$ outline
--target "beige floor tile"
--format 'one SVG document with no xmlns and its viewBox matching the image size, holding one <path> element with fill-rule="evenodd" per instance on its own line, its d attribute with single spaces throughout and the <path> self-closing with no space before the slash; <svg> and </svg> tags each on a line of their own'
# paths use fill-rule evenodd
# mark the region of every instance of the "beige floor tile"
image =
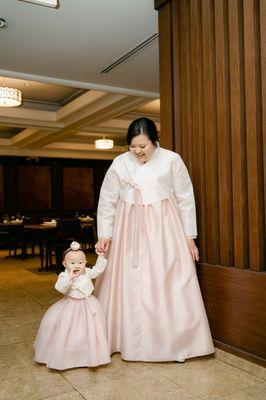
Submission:
<svg viewBox="0 0 266 400">
<path fill-rule="evenodd" d="M 0 310 L 1 316 L 5 311 L 6 307 L 15 308 L 19 310 L 24 310 L 30 307 L 32 308 L 36 307 L 35 308 L 39 306 L 39 304 L 32 302 L 32 298 L 29 298 L 25 292 L 11 292 L 13 293 L 8 293 L 4 295 L 3 297 L 1 292 L 0 301 Z"/>
<path fill-rule="evenodd" d="M 45 400 L 84 400 L 84 398 L 79 392 L 75 391 L 71 392 L 70 392 L 50 397 L 45 397 Z"/>
<path fill-rule="evenodd" d="M 22 310 L 21 308 L 13 307 L 7 307 L 6 314 L 3 316 L 1 316 L 2 321 L 4 321 L 7 325 L 11 327 L 15 327 L 15 326 L 27 323 L 40 322 L 44 314 L 47 310 L 47 307 L 43 306 L 33 307 L 30 306 L 26 309 Z"/>
<path fill-rule="evenodd" d="M 11 344 L 6 346 L 4 345 L 0 345 L 0 368 L 16 366 L 22 368 L 37 365 L 34 361 L 34 349 L 32 343 L 21 343 L 17 344 Z"/>
<path fill-rule="evenodd" d="M 262 383 L 264 384 L 257 385 L 251 388 L 245 389 L 238 391 L 237 391 L 232 394 L 227 395 L 226 397 L 220 398 L 218 399 L 221 400 L 265 400 L 266 398 L 266 383 Z"/>
<path fill-rule="evenodd" d="M 27 322 L 18 324 L 14 324 L 12 321 L 10 325 L 9 325 L 8 321 L 4 322 L 7 323 L 5 324 L 11 327 L 16 333 L 16 335 L 20 338 L 20 342 L 31 342 L 35 340 L 40 324 L 40 320 L 38 319 L 35 321 L 31 322 Z"/>
<path fill-rule="evenodd" d="M 6 326 L 4 327 L 0 325 L 0 341 L 1 345 L 8 345 L 16 343 L 20 343 L 24 341 L 23 340 L 16 332 L 18 331 Z"/>
<path fill-rule="evenodd" d="M 108 379 L 102 379 L 98 375 L 98 379 L 89 386 L 85 386 L 78 391 L 89 400 L 158 400 L 198 400 L 200 399 L 196 394 L 192 395 L 187 395 L 183 389 L 168 380 L 149 371 L 144 371 L 134 376 L 121 377 L 120 380 L 110 378 Z"/>
<path fill-rule="evenodd" d="M 184 389 L 187 394 L 191 394 L 196 393 L 203 398 L 213 400 L 231 393 L 237 390 L 248 388 L 263 382 L 263 380 L 252 375 L 220 361 L 214 358 L 206 358 L 201 358 L 190 360 L 183 364 L 168 364 L 157 370 L 159 374 L 166 377 L 170 380 L 180 385 Z"/>
<path fill-rule="evenodd" d="M 101 382 L 106 381 L 114 380 L 118 381 L 123 380 L 127 378 L 133 378 L 138 375 L 148 371 L 152 373 L 156 374 L 159 367 L 159 363 L 148 363 L 128 362 L 121 360 L 119 353 L 112 356 L 112 360 L 110 364 L 97 367 L 98 368 L 81 368 L 73 369 L 62 372 L 62 374 L 75 388 L 79 388 L 96 383 L 100 380 Z"/>
<path fill-rule="evenodd" d="M 89 386 L 92 384 L 96 383 L 100 380 L 101 382 L 105 381 L 109 381 L 110 379 L 119 381 L 119 380 L 134 376 L 135 370 L 127 363 L 122 364 L 116 363 L 112 360 L 111 364 L 100 366 L 96 368 L 78 368 L 65 371 L 61 372 L 65 379 L 70 383 L 76 388 L 78 389 L 85 386 Z"/>
<path fill-rule="evenodd" d="M 211 357 L 205 357 L 188 361 L 184 364 L 172 363 L 159 363 L 127 362 L 122 360 L 119 354 L 112 355 L 112 364 L 92 369 L 86 368 L 74 369 L 62 372 L 52 371 L 34 362 L 34 353 L 33 344 L 41 318 L 50 305 L 63 297 L 55 291 L 54 286 L 57 276 L 52 272 L 38 272 L 39 258 L 29 259 L 24 262 L 13 259 L 3 259 L 1 250 L 0 252 L 0 382 L 1 389 L 0 400 L 40 400 L 44 399 L 57 400 L 80 400 L 86 398 L 92 400 L 123 400 L 147 400 L 151 399 L 186 400 L 258 400 L 264 399 L 265 384 L 263 384 L 264 370 L 251 363 L 241 363 L 242 360 L 219 354 L 217 358 Z M 90 265 L 94 263 L 96 257 L 88 257 Z"/>
<path fill-rule="evenodd" d="M 215 354 L 215 358 L 221 361 L 234 366 L 245 371 L 249 373 L 265 380 L 266 380 L 266 368 L 263 367 L 254 363 L 241 358 L 234 355 L 226 352 L 220 349 L 216 349 Z"/>
<path fill-rule="evenodd" d="M 3 329 L 8 327 L 8 325 L 7 325 L 5 321 L 4 323 L 4 321 L 0 319 L 0 329 L 3 328 Z"/>
<path fill-rule="evenodd" d="M 52 371 L 42 366 L 36 366 L 20 368 L 16 366 L 0 369 L 1 382 L 0 395 L 0 399 L 9 400 L 38 400 L 52 396 L 73 391 L 72 386 L 61 376 L 56 371 Z"/>
</svg>

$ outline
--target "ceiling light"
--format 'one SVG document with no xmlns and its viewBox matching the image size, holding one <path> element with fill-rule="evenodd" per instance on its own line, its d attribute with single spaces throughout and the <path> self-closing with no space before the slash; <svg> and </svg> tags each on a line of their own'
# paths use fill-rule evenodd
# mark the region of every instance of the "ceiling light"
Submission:
<svg viewBox="0 0 266 400">
<path fill-rule="evenodd" d="M 95 148 L 98 149 L 109 149 L 113 148 L 114 144 L 114 141 L 110 139 L 106 139 L 105 138 L 101 139 L 95 140 Z"/>
<path fill-rule="evenodd" d="M 21 105 L 22 101 L 22 94 L 20 90 L 13 88 L 5 86 L 1 87 L 0 88 L 0 107 L 16 107 Z"/>
<path fill-rule="evenodd" d="M 20 0 L 22 1 L 44 6 L 56 8 L 58 5 L 58 0 Z"/>
</svg>

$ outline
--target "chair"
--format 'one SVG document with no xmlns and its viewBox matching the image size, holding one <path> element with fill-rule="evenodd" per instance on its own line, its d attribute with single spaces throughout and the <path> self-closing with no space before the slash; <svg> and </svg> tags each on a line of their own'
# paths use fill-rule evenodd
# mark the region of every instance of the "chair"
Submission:
<svg viewBox="0 0 266 400">
<path fill-rule="evenodd" d="M 23 223 L 19 225 L 14 224 L 14 225 L 9 224 L 8 227 L 8 231 L 10 238 L 9 252 L 9 256 L 12 256 L 12 249 L 14 253 L 14 257 L 17 257 L 17 250 L 20 249 L 21 251 L 21 257 L 23 257 L 24 241 L 24 230 Z"/>
<path fill-rule="evenodd" d="M 81 228 L 81 230 L 79 240 L 82 246 L 82 248 L 86 253 L 87 249 L 89 252 L 93 252 L 94 250 L 94 246 L 96 242 L 96 238 L 95 229 L 94 225 L 88 225 Z"/>
<path fill-rule="evenodd" d="M 27 251 L 28 245 L 29 243 L 31 250 L 31 256 L 35 256 L 35 249 L 36 243 L 39 247 L 39 252 L 41 256 L 42 248 L 38 235 L 36 235 L 36 232 L 32 231 L 24 231 L 24 236 L 23 241 L 24 239 L 23 247 L 24 245 L 23 252 L 23 259 L 25 259 L 27 255 Z M 42 218 L 38 217 L 24 217 L 23 221 L 24 225 L 34 225 L 39 224 L 42 222 Z"/>
<path fill-rule="evenodd" d="M 71 242 L 79 240 L 81 228 L 79 219 L 74 218 L 72 219 L 63 219 L 59 220 L 57 224 L 57 228 L 56 237 L 53 239 L 48 239 L 46 245 L 46 254 L 47 260 L 46 265 L 51 268 L 52 264 L 52 257 L 55 256 L 56 264 L 56 273 L 60 272 L 62 269 L 63 252 L 69 247 Z"/>
<path fill-rule="evenodd" d="M 1 228 L 0 235 L 0 246 L 4 248 L 8 248 L 9 252 L 9 256 L 11 256 L 11 252 L 14 248 L 14 245 L 13 240 L 8 230 L 3 228 Z"/>
</svg>

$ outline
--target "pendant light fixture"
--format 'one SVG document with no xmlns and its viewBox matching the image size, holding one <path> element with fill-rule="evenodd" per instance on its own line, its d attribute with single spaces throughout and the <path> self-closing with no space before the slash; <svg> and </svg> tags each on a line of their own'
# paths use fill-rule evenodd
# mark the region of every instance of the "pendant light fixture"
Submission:
<svg viewBox="0 0 266 400">
<path fill-rule="evenodd" d="M 95 140 L 95 148 L 98 149 L 109 149 L 113 148 L 114 144 L 113 140 L 109 139 L 97 139 L 99 140 Z"/>
<path fill-rule="evenodd" d="M 113 148 L 114 146 L 114 141 L 110 139 L 105 139 L 105 137 L 104 135 L 102 139 L 95 140 L 95 147 L 96 149 L 100 149 L 104 150 Z"/>
<path fill-rule="evenodd" d="M 1 86 L 0 89 L 0 107 L 16 107 L 21 105 L 22 103 L 22 95 L 21 90 L 10 87 L 5 86 Z"/>
</svg>

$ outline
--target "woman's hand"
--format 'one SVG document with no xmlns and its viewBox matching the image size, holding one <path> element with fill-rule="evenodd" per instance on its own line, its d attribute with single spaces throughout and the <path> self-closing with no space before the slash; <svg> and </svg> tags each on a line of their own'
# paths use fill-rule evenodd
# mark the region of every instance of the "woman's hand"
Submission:
<svg viewBox="0 0 266 400">
<path fill-rule="evenodd" d="M 110 246 L 111 240 L 110 238 L 106 238 L 102 237 L 104 238 L 99 238 L 98 241 L 95 246 L 95 250 L 97 254 L 100 253 L 102 254 L 103 252 L 106 256 L 106 254 L 108 251 Z"/>
<path fill-rule="evenodd" d="M 189 246 L 190 252 L 192 256 L 193 261 L 199 261 L 199 252 L 197 247 L 194 241 L 194 239 L 186 239 L 188 240 L 188 244 Z"/>
</svg>

